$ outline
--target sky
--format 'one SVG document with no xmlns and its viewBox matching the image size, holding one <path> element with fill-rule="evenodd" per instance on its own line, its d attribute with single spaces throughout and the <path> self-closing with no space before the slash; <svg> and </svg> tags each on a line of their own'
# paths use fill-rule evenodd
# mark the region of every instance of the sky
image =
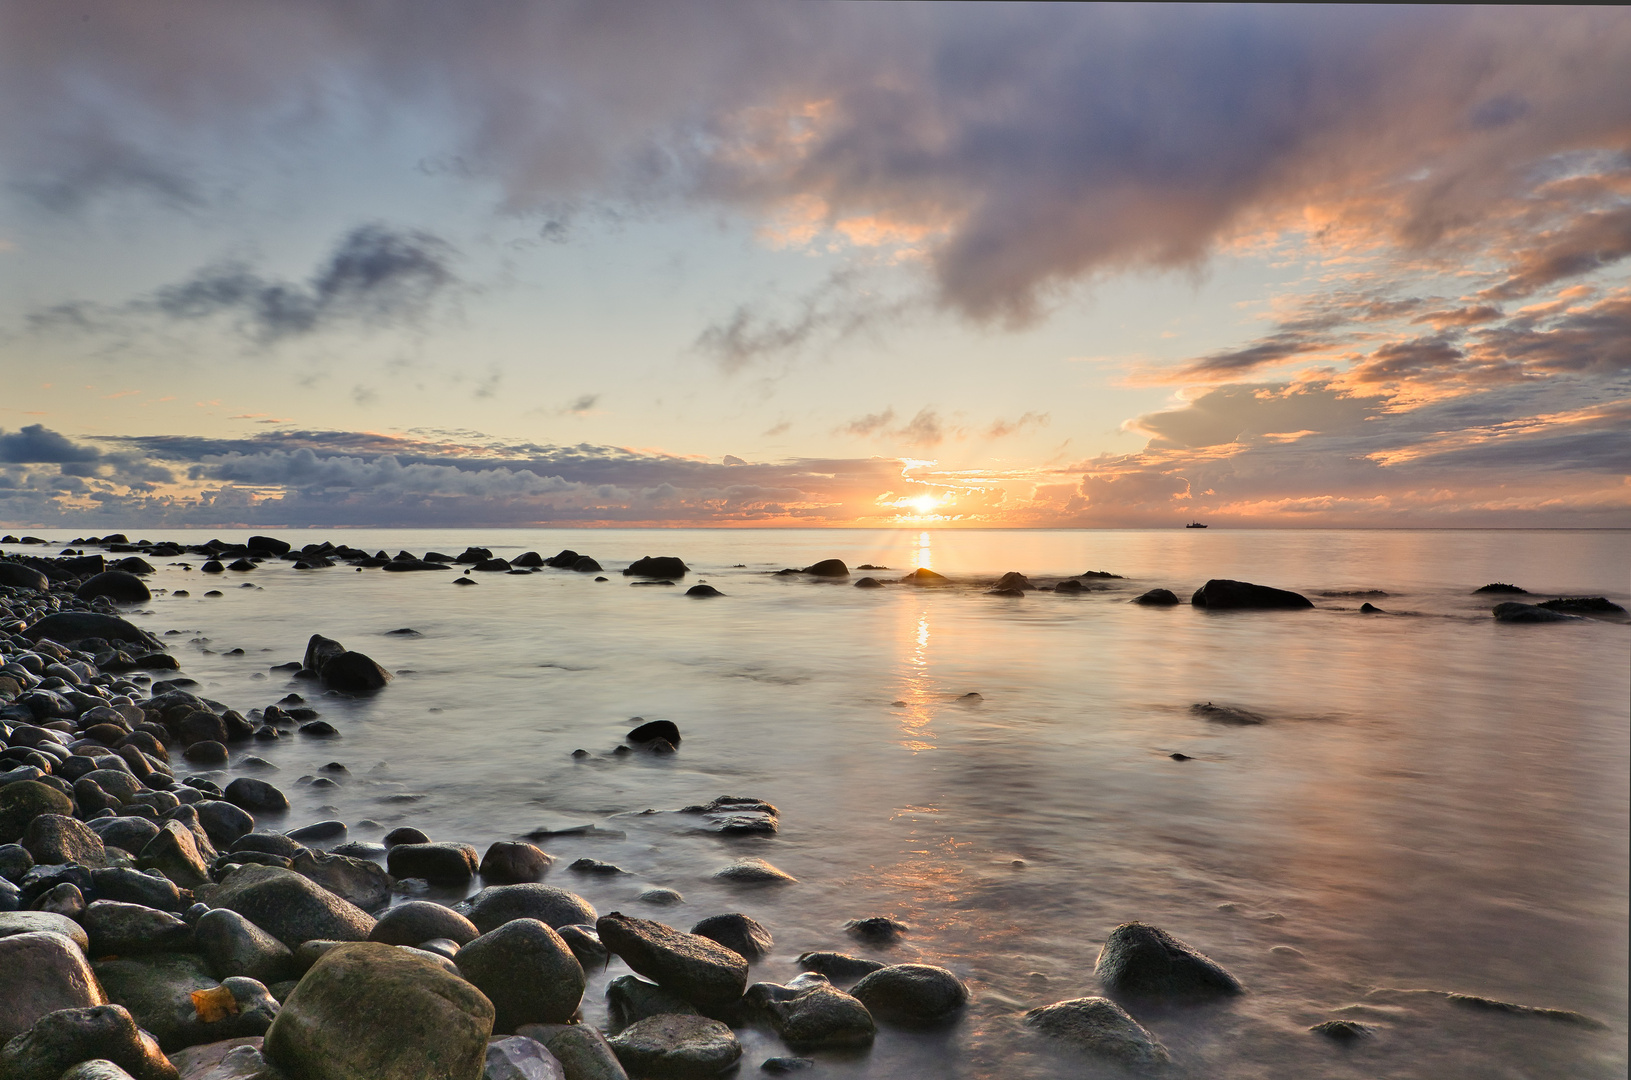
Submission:
<svg viewBox="0 0 1631 1080">
<path fill-rule="evenodd" d="M 1631 8 L 1242 6 L 787 2 L 103 2 L 0 0 L 0 526 L 72 528 L 614 525 L 1149 527 L 1631 527 Z"/>
</svg>

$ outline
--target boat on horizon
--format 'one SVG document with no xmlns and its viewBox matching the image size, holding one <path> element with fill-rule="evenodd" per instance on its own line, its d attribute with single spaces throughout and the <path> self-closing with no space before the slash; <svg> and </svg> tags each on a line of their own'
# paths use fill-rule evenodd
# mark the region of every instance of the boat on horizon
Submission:
<svg viewBox="0 0 1631 1080">
<path fill-rule="evenodd" d="M 1192 522 L 1186 525 L 1185 528 L 1190 529 L 1204 529 L 1208 527 L 1207 525 L 1196 521 L 1197 522 Z"/>
</svg>

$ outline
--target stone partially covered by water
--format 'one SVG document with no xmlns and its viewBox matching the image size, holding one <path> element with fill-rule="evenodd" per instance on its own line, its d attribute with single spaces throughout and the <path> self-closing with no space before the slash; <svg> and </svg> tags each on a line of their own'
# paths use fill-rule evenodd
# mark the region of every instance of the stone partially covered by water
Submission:
<svg viewBox="0 0 1631 1080">
<path fill-rule="evenodd" d="M 1111 932 L 1100 952 L 1095 971 L 1102 984 L 1113 993 L 1133 998 L 1168 1000 L 1190 1000 L 1232 996 L 1245 992 L 1239 981 L 1214 961 L 1157 927 L 1135 922 L 1120 925 Z"/>
</svg>

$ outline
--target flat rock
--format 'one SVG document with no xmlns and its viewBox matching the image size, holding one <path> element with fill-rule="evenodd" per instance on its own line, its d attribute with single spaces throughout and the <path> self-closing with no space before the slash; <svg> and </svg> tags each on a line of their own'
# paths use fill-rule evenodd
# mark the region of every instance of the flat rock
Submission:
<svg viewBox="0 0 1631 1080">
<path fill-rule="evenodd" d="M 1114 994 L 1134 998 L 1165 1000 L 1202 999 L 1236 995 L 1244 992 L 1241 984 L 1217 963 L 1159 928 L 1136 922 L 1121 924 L 1111 932 L 1100 952 L 1095 970 L 1100 982 Z"/>
<path fill-rule="evenodd" d="M 243 865 L 232 871 L 202 899 L 214 906 L 235 910 L 290 948 L 313 939 L 364 942 L 376 923 L 370 915 L 294 871 L 269 866 Z"/>
<path fill-rule="evenodd" d="M 614 1036 L 609 1041 L 620 1062 L 634 1075 L 658 1078 L 686 1078 L 715 1076 L 729 1068 L 741 1057 L 742 1047 L 733 1032 L 724 1024 L 701 1016 L 659 1015 L 640 1021 Z"/>
<path fill-rule="evenodd" d="M 635 971 L 684 998 L 700 1005 L 724 1005 L 740 1000 L 746 987 L 748 964 L 740 955 L 708 938 L 683 932 L 658 922 L 635 918 L 614 911 L 596 921 L 596 930 L 605 946 L 618 955 Z"/>
<path fill-rule="evenodd" d="M 115 1004 L 62 1009 L 41 1018 L 29 1031 L 10 1040 L 0 1050 L 0 1075 L 9 1080 L 57 1080 L 71 1067 L 90 1060 L 105 1060 L 119 1067 L 136 1080 L 179 1080 L 179 1075 L 151 1035 L 138 1027 L 129 1011 Z"/>
<path fill-rule="evenodd" d="M 1264 724 L 1267 718 L 1255 712 L 1237 707 L 1206 702 L 1192 705 L 1190 711 L 1195 715 L 1212 722 L 1236 726 L 1251 726 Z"/>
<path fill-rule="evenodd" d="M 266 1035 L 263 1052 L 270 1063 L 300 1080 L 475 1080 L 482 1075 L 495 1014 L 492 1003 L 475 987 L 414 951 L 365 941 L 338 946 L 320 958 L 291 993 Z"/>
<path fill-rule="evenodd" d="M 1069 1044 L 1073 1048 L 1133 1066 L 1149 1067 L 1166 1063 L 1171 1059 L 1164 1046 L 1117 1004 L 1105 998 L 1096 996 L 1072 999 L 1029 1011 L 1024 1018 L 1024 1024 L 1046 1035 Z"/>
<path fill-rule="evenodd" d="M 576 924 L 594 924 L 597 917 L 594 907 L 581 897 L 564 889 L 536 883 L 487 887 L 454 907 L 482 932 L 486 933 L 513 919 L 535 918 L 556 929 Z"/>
<path fill-rule="evenodd" d="M 459 971 L 491 1001 L 496 1011 L 495 1027 L 510 1032 L 523 1023 L 563 1023 L 575 1015 L 586 985 L 585 973 L 569 947 L 552 928 L 535 919 L 515 919 L 465 944 L 454 957 Z"/>
<path fill-rule="evenodd" d="M 902 964 L 882 968 L 866 975 L 850 991 L 875 1017 L 900 1023 L 919 1024 L 939 1022 L 955 1014 L 966 1005 L 969 999 L 968 989 L 957 976 L 945 968 L 920 964 Z"/>
<path fill-rule="evenodd" d="M 59 1010 L 104 1004 L 108 1000 L 78 943 L 61 933 L 49 931 L 29 931 L 0 937 L 0 1043 L 27 1032 L 42 1017 Z M 46 913 L 0 913 L 0 920 L 22 915 L 42 915 Z M 64 922 L 71 921 L 59 916 L 51 916 Z"/>
</svg>

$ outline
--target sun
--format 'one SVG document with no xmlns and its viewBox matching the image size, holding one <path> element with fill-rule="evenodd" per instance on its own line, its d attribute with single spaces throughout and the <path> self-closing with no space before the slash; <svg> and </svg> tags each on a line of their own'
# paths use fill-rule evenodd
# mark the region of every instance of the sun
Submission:
<svg viewBox="0 0 1631 1080">
<path fill-rule="evenodd" d="M 914 508 L 919 515 L 928 515 L 939 505 L 939 498 L 931 494 L 925 494 L 905 501 Z"/>
</svg>

